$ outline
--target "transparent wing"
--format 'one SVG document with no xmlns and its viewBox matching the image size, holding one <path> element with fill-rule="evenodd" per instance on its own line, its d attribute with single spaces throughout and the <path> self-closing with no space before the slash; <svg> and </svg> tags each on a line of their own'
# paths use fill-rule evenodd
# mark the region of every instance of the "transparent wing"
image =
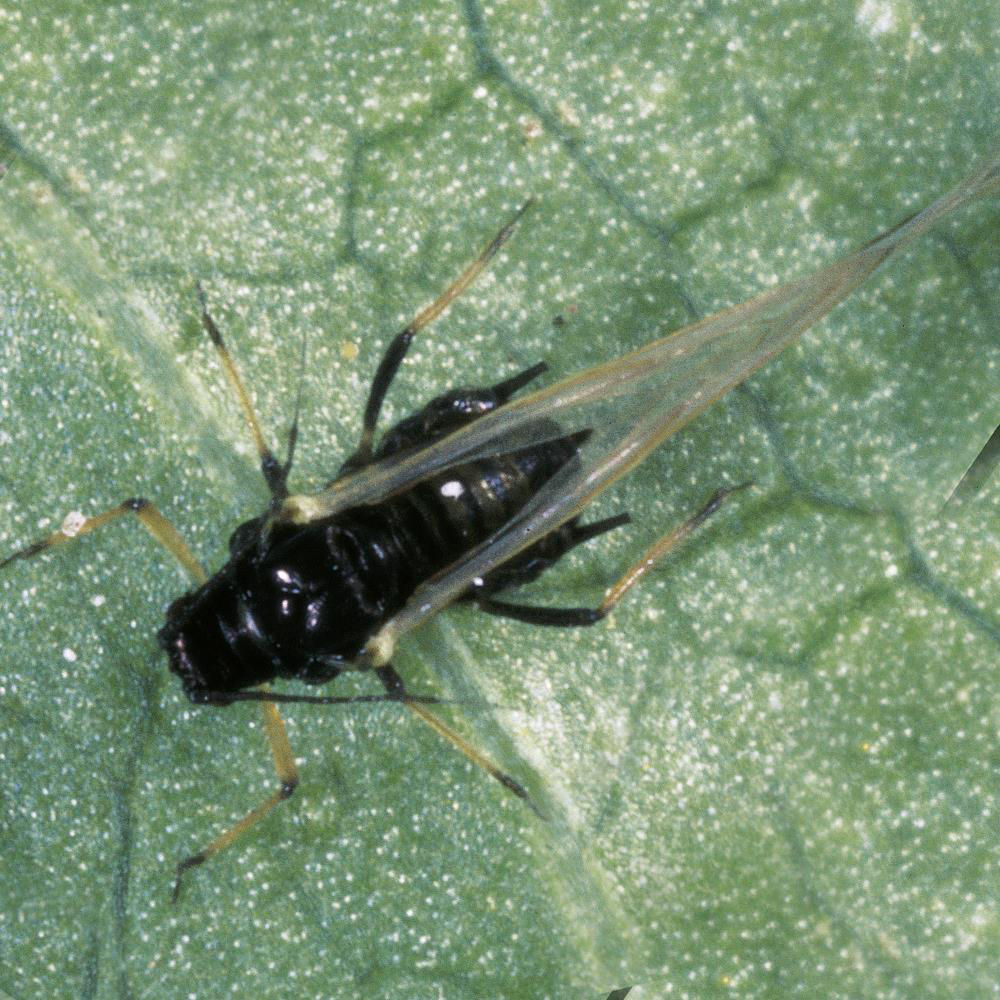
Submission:
<svg viewBox="0 0 1000 1000">
<path fill-rule="evenodd" d="M 964 204 L 1000 191 L 1000 152 L 996 151 L 962 182 L 931 205 L 883 233 L 853 253 L 800 280 L 785 284 L 695 323 L 624 356 L 579 373 L 515 401 L 420 451 L 371 465 L 315 495 L 290 496 L 279 516 L 299 523 L 329 516 L 347 507 L 377 501 L 451 465 L 540 443 L 559 434 L 590 427 L 594 432 L 581 448 L 580 459 L 547 483 L 530 504 L 488 540 L 424 585 L 369 644 L 368 657 L 376 661 L 387 659 L 397 637 L 451 603 L 480 578 L 579 512 L 588 502 L 640 462 L 665 439 L 791 344 L 797 337 L 848 296 L 889 257 Z"/>
</svg>

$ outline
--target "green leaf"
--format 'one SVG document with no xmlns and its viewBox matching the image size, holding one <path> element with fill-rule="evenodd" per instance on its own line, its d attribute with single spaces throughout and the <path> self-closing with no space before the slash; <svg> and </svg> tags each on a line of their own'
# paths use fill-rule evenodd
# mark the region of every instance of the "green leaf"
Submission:
<svg viewBox="0 0 1000 1000">
<path fill-rule="evenodd" d="M 396 665 L 414 689 L 501 705 L 447 709 L 448 717 L 547 804 L 545 824 L 394 705 L 286 711 L 303 783 L 292 802 L 192 876 L 178 905 L 168 902 L 174 867 L 268 794 L 275 778 L 254 705 L 201 709 L 185 702 L 154 637 L 184 574 L 130 521 L 4 571 L 0 577 L 0 989 L 15 998 L 160 996 L 595 997 L 634 984 L 637 996 L 983 997 L 1000 978 L 997 862 L 1000 544 L 997 483 L 941 519 L 938 510 L 998 423 L 996 200 L 951 219 L 739 391 L 714 407 L 599 503 L 592 517 L 629 509 L 636 523 L 577 552 L 524 594 L 538 603 L 590 605 L 629 561 L 725 482 L 756 481 L 598 629 L 535 630 L 454 609 L 403 643 Z M 99 511 L 135 494 L 153 498 L 210 568 L 222 564 L 230 531 L 267 502 L 249 438 L 199 322 L 194 280 L 201 280 L 279 452 L 301 387 L 302 435 L 294 486 L 321 486 L 356 441 L 366 389 L 387 339 L 447 283 L 529 193 L 539 202 L 490 272 L 417 342 L 389 399 L 392 420 L 447 386 L 488 381 L 544 358 L 554 378 L 612 357 L 775 282 L 808 273 L 933 199 L 996 144 L 998 26 L 992 4 L 963 0 L 939 10 L 887 3 L 493 5 L 468 3 L 23 6 L 0 13 L 7 173 L 0 183 L 0 450 L 0 555 L 56 528 L 69 510 Z M 375 689 L 362 677 L 336 682 L 337 694 Z"/>
</svg>

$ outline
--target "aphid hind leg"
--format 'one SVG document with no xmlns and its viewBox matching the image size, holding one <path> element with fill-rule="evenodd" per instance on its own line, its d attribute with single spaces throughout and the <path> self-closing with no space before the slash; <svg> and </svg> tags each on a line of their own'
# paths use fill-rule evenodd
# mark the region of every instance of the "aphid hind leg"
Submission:
<svg viewBox="0 0 1000 1000">
<path fill-rule="evenodd" d="M 558 627 L 577 627 L 594 625 L 605 618 L 621 600 L 627 592 L 720 508 L 732 494 L 752 485 L 745 483 L 735 487 L 718 489 L 702 508 L 691 517 L 656 541 L 639 559 L 635 561 L 607 591 L 601 603 L 595 608 L 558 608 L 520 604 L 495 599 L 487 595 L 473 595 L 479 608 L 488 614 L 514 619 L 528 624 Z"/>
<path fill-rule="evenodd" d="M 116 506 L 92 517 L 75 514 L 68 515 L 60 529 L 14 553 L 0 562 L 0 570 L 16 560 L 31 558 L 58 545 L 66 543 L 98 529 L 124 516 L 134 515 L 160 544 L 171 553 L 198 582 L 204 582 L 207 578 L 205 571 L 179 533 L 152 502 L 143 497 L 126 499 Z"/>
<path fill-rule="evenodd" d="M 262 700 L 261 705 L 265 730 L 272 752 L 280 786 L 258 806 L 251 810 L 236 823 L 214 839 L 206 847 L 182 860 L 177 866 L 171 901 L 175 904 L 179 898 L 183 877 L 187 871 L 202 864 L 232 844 L 267 816 L 278 805 L 292 796 L 299 784 L 299 776 L 284 723 L 275 705 Z"/>
<path fill-rule="evenodd" d="M 480 254 L 439 297 L 418 313 L 410 323 L 393 338 L 384 354 L 376 371 L 364 411 L 362 431 L 357 449 L 344 464 L 344 469 L 354 469 L 368 464 L 372 458 L 375 429 L 386 395 L 417 333 L 446 311 L 453 301 L 461 295 L 486 267 L 511 235 L 518 221 L 533 202 L 530 198 L 498 232 Z"/>
<path fill-rule="evenodd" d="M 501 769 L 454 730 L 437 717 L 422 703 L 410 700 L 403 700 L 403 696 L 407 693 L 403 680 L 390 663 L 374 669 L 377 675 L 389 694 L 399 698 L 417 717 L 454 746 L 472 762 L 485 771 L 513 794 L 524 801 L 540 818 L 545 819 L 545 815 L 522 785 Z"/>
</svg>

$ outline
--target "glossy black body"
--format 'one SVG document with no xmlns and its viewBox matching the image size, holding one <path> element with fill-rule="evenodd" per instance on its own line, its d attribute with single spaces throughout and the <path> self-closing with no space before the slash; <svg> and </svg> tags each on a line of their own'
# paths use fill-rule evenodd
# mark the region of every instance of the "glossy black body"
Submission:
<svg viewBox="0 0 1000 1000">
<path fill-rule="evenodd" d="M 243 523 L 231 536 L 229 561 L 207 582 L 172 603 L 158 638 L 190 699 L 196 702 L 225 701 L 225 694 L 278 678 L 292 678 L 314 684 L 328 682 L 360 654 L 366 642 L 406 602 L 416 587 L 481 543 L 519 511 L 560 468 L 577 459 L 577 446 L 586 434 L 555 436 L 539 446 L 453 467 L 379 503 L 350 509 L 303 526 L 277 525 L 264 532 L 266 516 Z M 445 394 L 388 430 L 372 460 L 422 447 L 504 403 L 494 389 L 459 389 Z M 492 593 L 534 578 L 576 542 L 572 520 L 484 579 L 476 594 Z M 340 475 L 366 464 L 352 459 L 346 463 Z"/>
</svg>

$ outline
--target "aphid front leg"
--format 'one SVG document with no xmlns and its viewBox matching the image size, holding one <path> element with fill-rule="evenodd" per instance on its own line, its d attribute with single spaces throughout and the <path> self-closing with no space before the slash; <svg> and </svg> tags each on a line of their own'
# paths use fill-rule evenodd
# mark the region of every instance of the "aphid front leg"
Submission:
<svg viewBox="0 0 1000 1000">
<path fill-rule="evenodd" d="M 106 525 L 126 515 L 133 514 L 162 546 L 170 552 L 199 583 L 207 580 L 207 574 L 178 532 L 151 501 L 144 498 L 129 498 L 112 508 L 90 518 L 77 514 L 68 515 L 59 530 L 26 546 L 0 562 L 0 570 L 15 561 L 30 558 L 58 545 L 71 541 Z"/>
<path fill-rule="evenodd" d="M 521 799 L 542 819 L 547 818 L 522 785 L 501 769 L 454 730 L 435 715 L 420 702 L 403 698 L 407 693 L 403 680 L 390 663 L 374 669 L 389 695 L 400 698 L 410 711 L 442 737 L 451 743 L 471 761 L 500 783 L 509 791 Z"/>
<path fill-rule="evenodd" d="M 59 530 L 26 546 L 0 562 L 0 570 L 17 560 L 28 559 L 89 533 L 129 514 L 134 515 L 162 546 L 177 559 L 198 583 L 206 582 L 207 574 L 178 532 L 151 501 L 141 498 L 130 498 L 110 509 L 92 517 L 69 515 Z M 277 804 L 292 795 L 299 781 L 297 769 L 281 716 L 273 704 L 262 702 L 261 706 L 266 734 L 270 744 L 280 784 L 278 790 L 234 826 L 218 837 L 208 847 L 179 863 L 172 898 L 175 902 L 178 897 L 182 875 L 187 869 L 197 866 L 228 845 L 266 816 Z"/>
<path fill-rule="evenodd" d="M 578 627 L 596 624 L 607 616 L 633 586 L 718 510 L 732 494 L 752 485 L 745 483 L 735 487 L 718 489 L 697 513 L 659 539 L 637 560 L 622 575 L 607 591 L 602 602 L 595 608 L 557 608 L 520 604 L 495 599 L 487 595 L 471 595 L 481 610 L 499 617 L 506 617 L 529 624 L 558 627 Z M 618 525 L 599 522 L 583 528 L 602 529 L 591 533 L 596 534 Z"/>
<path fill-rule="evenodd" d="M 291 797 L 299 783 L 299 776 L 283 720 L 274 704 L 261 701 L 266 734 L 273 754 L 279 785 L 277 790 L 235 824 L 217 837 L 206 847 L 181 861 L 177 867 L 171 902 L 176 903 L 179 897 L 183 875 L 190 869 L 200 865 L 233 843 L 267 816 L 277 805 Z"/>
</svg>

